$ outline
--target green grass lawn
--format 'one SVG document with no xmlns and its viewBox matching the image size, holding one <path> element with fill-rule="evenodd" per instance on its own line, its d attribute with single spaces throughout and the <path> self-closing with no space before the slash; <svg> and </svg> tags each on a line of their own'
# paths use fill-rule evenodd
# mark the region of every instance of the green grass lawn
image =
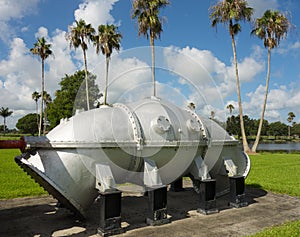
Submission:
<svg viewBox="0 0 300 237">
<path fill-rule="evenodd" d="M 255 155 L 250 156 L 251 162 L 251 168 L 250 173 L 246 180 L 246 184 L 249 185 L 278 193 L 282 193 L 286 194 L 300 197 L 300 154 L 288 154 L 266 153 Z M 285 223 L 285 224 L 273 227 L 267 228 L 260 232 L 254 235 L 250 235 L 253 237 L 286 236 L 292 237 L 296 237 L 300 236 L 300 220 L 294 221 Z"/>
<path fill-rule="evenodd" d="M 261 153 L 263 154 L 254 155 L 250 156 L 251 164 L 251 168 L 250 173 L 246 180 L 246 184 L 249 185 L 278 193 L 282 193 L 294 196 L 300 197 L 300 154 L 293 154 Z"/>
<path fill-rule="evenodd" d="M 273 226 L 265 229 L 257 234 L 251 235 L 251 237 L 299 237 L 300 235 L 300 219 L 299 221 L 295 221 L 287 222 L 285 224 L 277 226 Z"/>
<path fill-rule="evenodd" d="M 46 193 L 37 183 L 15 163 L 14 158 L 15 156 L 20 155 L 20 151 L 16 149 L 10 150 L 2 149 L 4 150 L 0 150 L 0 199 L 7 199 L 19 197 L 41 195 Z"/>
</svg>

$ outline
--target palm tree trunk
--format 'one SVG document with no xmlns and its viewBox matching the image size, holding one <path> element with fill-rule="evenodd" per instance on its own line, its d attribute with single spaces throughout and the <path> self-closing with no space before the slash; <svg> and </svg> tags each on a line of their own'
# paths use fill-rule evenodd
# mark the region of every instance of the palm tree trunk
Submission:
<svg viewBox="0 0 300 237">
<path fill-rule="evenodd" d="M 255 141 L 252 147 L 251 151 L 255 153 L 258 145 L 259 143 L 261 133 L 264 117 L 267 101 L 269 87 L 270 73 L 270 68 L 271 54 L 271 50 L 269 46 L 268 48 L 268 66 L 266 82 L 265 93 L 264 101 L 262 110 L 261 114 L 260 121 L 256 137 Z"/>
<path fill-rule="evenodd" d="M 3 119 L 4 117 L 4 122 L 3 127 L 4 125 L 3 129 L 4 133 L 5 136 L 6 130 L 6 117 L 4 115 Z"/>
<path fill-rule="evenodd" d="M 232 35 L 231 33 L 232 39 L 232 46 L 233 50 L 235 67 L 236 79 L 236 84 L 238 97 L 239 115 L 240 119 L 241 135 L 242 133 L 243 148 L 244 152 L 249 152 L 249 146 L 246 137 L 244 125 L 243 114 L 241 98 L 240 87 L 239 79 L 238 68 L 237 59 L 235 42 L 233 33 Z"/>
<path fill-rule="evenodd" d="M 39 136 L 41 136 L 42 125 L 43 117 L 43 99 L 41 101 L 40 110 L 40 114 L 39 129 Z M 42 59 L 42 80 L 41 93 L 41 97 L 42 99 L 44 95 L 44 59 Z"/>
<path fill-rule="evenodd" d="M 83 50 L 84 58 L 85 74 L 85 78 L 86 92 L 87 108 L 87 110 L 90 110 L 89 101 L 89 95 L 88 80 L 88 76 L 87 65 L 86 50 Z"/>
<path fill-rule="evenodd" d="M 36 100 L 36 116 L 37 122 L 37 126 L 39 126 L 39 122 L 38 113 L 38 100 Z"/>
<path fill-rule="evenodd" d="M 46 110 L 47 108 L 46 103 L 45 101 L 45 105 L 44 108 L 45 106 L 44 117 L 44 121 L 43 132 L 44 136 L 46 133 L 46 129 L 47 123 L 46 125 L 47 119 L 47 114 Z"/>
<path fill-rule="evenodd" d="M 105 84 L 104 99 L 104 105 L 107 105 L 107 94 L 108 80 L 109 64 L 109 58 L 110 57 L 106 56 L 106 77 Z"/>
<path fill-rule="evenodd" d="M 155 76 L 155 53 L 154 42 L 154 38 L 150 32 L 150 43 L 151 47 L 152 59 L 152 65 L 151 69 L 152 75 L 153 91 L 153 96 L 156 96 L 156 91 Z"/>
</svg>

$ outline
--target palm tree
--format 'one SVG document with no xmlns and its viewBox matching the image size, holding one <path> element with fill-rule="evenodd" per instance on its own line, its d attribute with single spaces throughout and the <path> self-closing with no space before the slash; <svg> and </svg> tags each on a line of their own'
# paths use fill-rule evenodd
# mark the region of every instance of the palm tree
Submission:
<svg viewBox="0 0 300 237">
<path fill-rule="evenodd" d="M 215 115 L 215 111 L 211 111 L 210 115 L 210 119 L 214 119 Z"/>
<path fill-rule="evenodd" d="M 90 108 L 89 97 L 88 78 L 87 61 L 86 52 L 88 48 L 87 42 L 91 41 L 95 30 L 91 25 L 92 24 L 86 24 L 86 22 L 82 19 L 78 20 L 80 21 L 75 21 L 76 26 L 69 26 L 69 31 L 66 35 L 66 39 L 70 42 L 70 49 L 72 46 L 76 49 L 80 46 L 82 49 L 84 58 L 85 78 L 86 94 L 87 106 L 87 110 L 91 109 Z"/>
<path fill-rule="evenodd" d="M 282 14 L 278 11 L 267 10 L 262 17 L 257 19 L 255 23 L 255 26 L 251 33 L 255 35 L 259 38 L 263 40 L 265 46 L 268 50 L 268 66 L 266 80 L 265 93 L 263 105 L 261 113 L 260 121 L 255 141 L 252 147 L 252 152 L 256 152 L 257 147 L 259 142 L 266 106 L 269 87 L 270 73 L 271 50 L 276 47 L 278 47 L 282 38 L 286 37 L 290 24 L 287 18 Z"/>
<path fill-rule="evenodd" d="M 9 108 L 7 108 L 1 107 L 0 110 L 0 117 L 1 115 L 4 119 L 3 127 L 4 135 L 6 131 L 6 117 L 12 116 L 10 115 L 14 112 L 13 111 L 9 111 Z"/>
<path fill-rule="evenodd" d="M 236 50 L 235 37 L 241 30 L 241 25 L 238 23 L 241 21 L 251 21 L 251 17 L 253 13 L 253 9 L 249 7 L 246 0 L 224 0 L 220 1 L 210 8 L 211 11 L 210 18 L 212 22 L 212 27 L 216 27 L 218 23 L 222 23 L 228 26 L 229 33 L 231 37 L 232 46 L 234 58 L 235 71 L 236 77 L 236 84 L 238 99 L 239 113 L 241 130 L 243 143 L 243 148 L 245 152 L 249 152 L 249 146 L 246 137 L 243 118 L 243 114 L 241 98 L 240 86 L 238 69 L 237 54 Z"/>
<path fill-rule="evenodd" d="M 43 133 L 45 136 L 46 131 L 47 121 L 47 108 L 49 104 L 52 100 L 50 94 L 49 94 L 45 91 L 44 90 L 43 97 L 44 95 L 43 100 L 45 105 L 44 116 L 44 122 Z"/>
<path fill-rule="evenodd" d="M 134 0 L 133 3 L 132 18 L 136 18 L 138 23 L 139 30 L 138 31 L 138 35 L 144 35 L 148 39 L 150 36 L 150 43 L 152 51 L 151 50 L 152 56 L 152 65 L 151 70 L 152 74 L 153 92 L 153 96 L 156 96 L 155 75 L 155 59 L 154 44 L 154 40 L 160 37 L 162 31 L 162 20 L 159 16 L 159 12 L 160 8 L 164 7 L 169 4 L 169 0 Z"/>
<path fill-rule="evenodd" d="M 32 93 L 32 98 L 35 102 L 36 104 L 36 108 L 37 122 L 37 127 L 39 124 L 39 120 L 38 116 L 39 118 L 38 113 L 38 101 L 41 96 L 37 91 L 36 91 Z"/>
<path fill-rule="evenodd" d="M 233 105 L 232 104 L 228 104 L 226 107 L 229 111 L 230 112 L 230 116 L 231 116 L 234 109 L 235 109 Z"/>
<path fill-rule="evenodd" d="M 294 113 L 293 112 L 289 112 L 288 115 L 287 121 L 290 123 L 292 123 L 294 118 L 296 117 Z M 288 126 L 288 136 L 290 139 L 290 132 L 291 134 L 290 130 L 291 126 Z"/>
<path fill-rule="evenodd" d="M 39 56 L 42 62 L 42 81 L 41 92 L 41 96 L 43 99 L 44 85 L 45 81 L 44 74 L 44 70 L 45 60 L 52 54 L 51 45 L 52 44 L 47 44 L 47 43 L 44 37 L 40 38 L 38 38 L 36 43 L 35 43 L 33 48 L 30 49 L 30 52 L 34 54 Z M 40 111 L 39 132 L 39 136 L 41 135 L 43 111 L 43 101 L 41 102 Z"/>
<path fill-rule="evenodd" d="M 194 111 L 196 107 L 194 103 L 193 102 L 189 102 L 187 106 L 190 110 Z"/>
<path fill-rule="evenodd" d="M 108 104 L 107 103 L 107 96 L 108 78 L 109 64 L 112 52 L 115 48 L 118 52 L 120 49 L 120 41 L 122 37 L 118 30 L 118 27 L 112 24 L 110 25 L 106 24 L 108 25 L 99 25 L 98 28 L 98 33 L 94 38 L 93 40 L 96 47 L 96 51 L 97 55 L 101 51 L 104 56 L 105 54 L 106 60 L 106 78 L 105 82 L 104 101 L 104 105 Z"/>
</svg>

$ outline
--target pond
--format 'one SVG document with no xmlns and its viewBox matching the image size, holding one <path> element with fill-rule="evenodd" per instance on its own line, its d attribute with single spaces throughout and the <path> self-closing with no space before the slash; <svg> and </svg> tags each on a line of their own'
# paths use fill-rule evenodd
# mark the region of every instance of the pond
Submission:
<svg viewBox="0 0 300 237">
<path fill-rule="evenodd" d="M 260 143 L 257 148 L 257 151 L 284 151 L 289 152 L 296 151 L 300 151 L 300 142 L 287 142 L 285 143 Z M 251 143 L 250 148 L 252 145 Z"/>
</svg>

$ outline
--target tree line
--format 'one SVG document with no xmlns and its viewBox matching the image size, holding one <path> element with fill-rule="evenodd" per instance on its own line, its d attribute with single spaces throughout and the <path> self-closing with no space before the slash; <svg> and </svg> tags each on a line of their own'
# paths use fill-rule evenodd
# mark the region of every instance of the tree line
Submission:
<svg viewBox="0 0 300 237">
<path fill-rule="evenodd" d="M 108 74 L 110 58 L 113 50 L 119 50 L 122 36 L 116 25 L 98 25 L 98 32 L 89 24 L 81 19 L 75 22 L 75 25 L 70 26 L 66 38 L 70 45 L 76 49 L 82 47 L 83 55 L 85 78 L 85 83 L 86 109 L 89 110 L 91 101 L 89 97 L 89 81 L 86 52 L 89 43 L 92 42 L 96 49 L 96 53 L 102 52 L 106 59 L 106 71 L 104 95 L 104 104 L 107 104 L 107 96 Z M 249 152 L 250 150 L 246 137 L 242 104 L 237 56 L 237 51 L 235 39 L 242 29 L 240 22 L 253 22 L 252 17 L 254 10 L 248 4 L 247 0 L 224 0 L 218 2 L 209 8 L 209 17 L 211 21 L 211 26 L 215 27 L 219 24 L 223 24 L 228 30 L 231 40 L 234 61 L 237 93 L 239 116 L 239 123 L 243 144 L 243 148 L 245 152 Z M 290 27 L 290 22 L 284 14 L 276 10 L 266 10 L 262 17 L 254 20 L 254 25 L 250 34 L 256 36 L 263 41 L 264 46 L 268 52 L 268 62 L 265 87 L 265 96 L 263 101 L 261 114 L 254 144 L 251 151 L 255 153 L 262 131 L 265 111 L 266 107 L 270 77 L 271 61 L 271 50 L 279 46 L 281 40 L 285 38 Z M 150 41 L 152 60 L 151 72 L 153 84 L 153 96 L 156 96 L 155 77 L 155 67 L 154 40 L 160 38 L 162 27 L 162 20 L 159 14 L 161 9 L 171 3 L 167 0 L 133 0 L 131 17 L 137 20 L 138 26 L 138 35 L 143 35 Z M 40 57 L 42 62 L 42 83 L 40 96 L 43 98 L 44 91 L 44 62 L 52 53 L 51 46 L 43 37 L 38 39 L 34 46 L 30 51 Z M 40 107 L 40 111 L 38 132 L 41 136 L 42 122 L 46 123 L 44 109 L 44 102 L 42 99 Z"/>
<path fill-rule="evenodd" d="M 300 134 L 300 125 L 295 122 L 288 124 L 283 123 L 279 121 L 273 122 L 270 123 L 267 119 L 262 122 L 261 136 L 271 136 L 275 139 L 278 137 L 284 137 L 293 138 L 291 137 L 299 138 Z M 248 141 L 256 137 L 257 130 L 260 123 L 260 119 L 253 119 L 246 115 L 243 116 L 245 128 L 245 133 Z M 240 138 L 242 134 L 241 133 L 239 116 L 233 116 L 233 115 L 228 117 L 226 122 L 220 125 L 225 127 L 226 131 L 230 134 L 236 136 Z"/>
</svg>

